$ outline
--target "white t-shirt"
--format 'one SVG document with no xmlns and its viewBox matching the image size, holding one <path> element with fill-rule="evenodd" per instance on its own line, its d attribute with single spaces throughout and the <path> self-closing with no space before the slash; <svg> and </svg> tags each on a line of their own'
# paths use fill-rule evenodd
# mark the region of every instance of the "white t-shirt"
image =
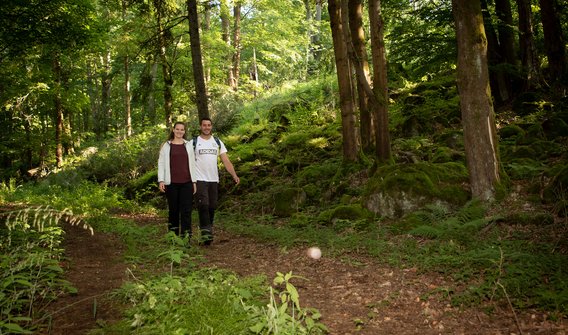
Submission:
<svg viewBox="0 0 568 335">
<path fill-rule="evenodd" d="M 212 135 L 207 141 L 200 136 L 198 136 L 196 140 L 195 153 L 196 164 L 195 165 L 195 171 L 192 171 L 192 179 L 196 181 L 219 182 L 218 161 L 218 156 L 227 152 L 227 150 L 223 142 L 219 139 L 221 146 L 219 146 Z"/>
</svg>

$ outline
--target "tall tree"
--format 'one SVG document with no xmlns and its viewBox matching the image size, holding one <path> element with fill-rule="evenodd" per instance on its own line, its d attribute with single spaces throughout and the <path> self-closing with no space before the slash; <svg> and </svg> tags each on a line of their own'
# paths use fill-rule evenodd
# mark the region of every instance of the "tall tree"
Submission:
<svg viewBox="0 0 568 335">
<path fill-rule="evenodd" d="M 486 202 L 494 200 L 496 192 L 496 187 L 500 181 L 496 131 L 494 112 L 491 97 L 487 60 L 487 41 L 484 29 L 480 2 L 468 0 L 452 0 L 458 49 L 458 87 L 464 134 L 465 149 L 472 196 Z"/>
<path fill-rule="evenodd" d="M 228 0 L 220 0 L 220 9 L 221 31 L 221 36 L 226 45 L 228 50 L 232 49 L 231 48 L 230 29 L 230 11 L 228 3 Z M 232 53 L 228 53 L 227 62 L 227 83 L 230 87 L 234 87 L 234 74 L 232 66 Z"/>
<path fill-rule="evenodd" d="M 198 19 L 197 2 L 196 0 L 187 0 L 188 15 L 192 62 L 194 79 L 195 83 L 198 114 L 200 119 L 204 117 L 209 117 L 208 99 L 208 95 L 205 83 L 203 68 L 201 48 Z"/>
<path fill-rule="evenodd" d="M 357 87 L 359 111 L 359 118 L 362 150 L 367 152 L 372 150 L 373 138 L 373 126 L 371 116 L 369 109 L 369 101 L 368 94 L 364 87 L 365 83 L 371 82 L 367 53 L 365 43 L 365 39 L 363 23 L 363 7 L 362 0 L 349 0 L 348 12 L 349 20 L 349 26 L 352 43 L 354 62 L 356 68 L 356 75 L 365 77 L 357 79 Z"/>
<path fill-rule="evenodd" d="M 536 48 L 534 39 L 533 24 L 533 19 L 530 0 L 516 0 L 517 4 L 519 17 L 519 33 L 520 55 L 523 72 L 523 90 L 529 90 L 535 88 L 539 83 L 539 67 L 536 52 Z"/>
<path fill-rule="evenodd" d="M 345 35 L 341 15 L 341 10 L 336 0 L 328 0 L 328 7 L 334 50 L 335 59 L 339 90 L 339 95 L 342 125 L 343 145 L 343 156 L 346 161 L 357 161 L 358 147 L 356 137 L 356 120 L 352 90 L 351 77 L 347 47 L 344 38 Z"/>
<path fill-rule="evenodd" d="M 234 91 L 238 90 L 240 71 L 241 49 L 241 0 L 235 0 L 233 13 L 234 13 L 233 39 L 234 45 L 233 44 L 232 67 L 232 81 L 231 86 Z"/>
<path fill-rule="evenodd" d="M 375 150 L 377 159 L 382 162 L 388 162 L 391 158 L 391 151 L 388 110 L 387 62 L 386 57 L 386 51 L 384 39 L 384 23 L 381 13 L 381 0 L 369 0 L 369 14 L 373 71 L 373 89 L 375 101 L 372 106 L 372 113 L 375 125 Z"/>
<path fill-rule="evenodd" d="M 502 69 L 501 64 L 504 63 L 504 58 L 501 52 L 498 36 L 493 24 L 493 19 L 487 4 L 487 0 L 481 0 L 482 12 L 483 13 L 485 30 L 487 38 L 488 56 L 490 82 L 492 91 L 497 105 L 502 104 L 510 99 L 510 81 L 506 74 Z"/>
<path fill-rule="evenodd" d="M 130 78 L 129 59 L 128 50 L 123 57 L 124 77 L 124 99 L 125 119 L 126 137 L 131 136 L 132 132 L 131 103 L 130 82 Z M 122 0 L 122 20 L 126 21 L 127 4 L 126 0 Z"/>
<path fill-rule="evenodd" d="M 172 89 L 174 82 L 173 75 L 172 62 L 168 61 L 167 49 L 171 43 L 172 37 L 170 29 L 163 22 L 166 15 L 166 0 L 153 0 L 156 18 L 157 28 L 157 42 L 158 53 L 162 69 L 162 73 L 164 85 L 163 92 L 164 102 L 165 122 L 168 129 L 172 125 L 173 104 L 173 98 Z"/>
<path fill-rule="evenodd" d="M 495 11 L 498 21 L 497 30 L 499 39 L 500 53 L 503 57 L 506 63 L 515 66 L 517 65 L 518 61 L 515 44 L 515 28 L 513 23 L 513 19 L 510 0 L 495 0 Z"/>
<path fill-rule="evenodd" d="M 559 14 L 560 12 L 558 4 L 556 0 L 540 0 L 541 11 L 542 15 L 542 20 L 544 35 L 544 39 L 548 61 L 548 72 L 551 79 L 555 80 L 561 78 L 565 75 L 567 70 L 566 61 L 566 46 L 560 21 Z"/>
</svg>

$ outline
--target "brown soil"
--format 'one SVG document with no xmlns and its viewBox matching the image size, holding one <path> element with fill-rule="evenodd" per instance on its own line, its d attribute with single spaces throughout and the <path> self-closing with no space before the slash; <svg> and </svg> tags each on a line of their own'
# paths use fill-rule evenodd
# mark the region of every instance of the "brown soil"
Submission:
<svg viewBox="0 0 568 335">
<path fill-rule="evenodd" d="M 306 278 L 291 281 L 299 290 L 301 306 L 317 308 L 322 314 L 322 322 L 328 327 L 330 334 L 344 335 L 353 334 L 519 334 L 568 334 L 568 320 L 551 321 L 545 313 L 534 311 L 514 311 L 506 306 L 491 305 L 493 312 L 488 315 L 481 309 L 461 309 L 450 306 L 443 296 L 430 293 L 439 288 L 451 286 L 442 276 L 434 274 L 420 274 L 413 268 L 406 269 L 392 268 L 360 255 L 349 255 L 338 259 L 326 256 L 325 251 L 321 259 L 315 260 L 308 257 L 305 249 L 296 248 L 285 250 L 275 245 L 263 244 L 249 238 L 235 236 L 217 229 L 215 241 L 211 246 L 203 249 L 207 266 L 229 269 L 243 276 L 264 274 L 270 279 L 275 278 L 276 272 L 289 273 Z M 78 290 L 78 294 L 61 297 L 50 309 L 54 313 L 51 334 L 83 334 L 103 323 L 109 323 L 118 320 L 121 314 L 120 308 L 109 299 L 109 293 L 126 281 L 126 267 L 121 256 L 121 243 L 114 237 L 99 232 L 92 236 L 80 228 L 70 228 L 67 233 L 65 248 L 69 259 L 67 277 Z M 154 224 L 160 221 L 153 217 Z M 96 318 L 94 315 L 96 297 Z"/>
</svg>

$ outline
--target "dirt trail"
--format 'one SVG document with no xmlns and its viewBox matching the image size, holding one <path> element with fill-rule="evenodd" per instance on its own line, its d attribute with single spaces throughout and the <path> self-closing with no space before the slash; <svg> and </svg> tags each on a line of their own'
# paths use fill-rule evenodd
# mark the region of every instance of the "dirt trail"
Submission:
<svg viewBox="0 0 568 335">
<path fill-rule="evenodd" d="M 437 288 L 442 288 L 450 285 L 440 276 L 419 274 L 413 269 L 401 269 L 386 267 L 360 255 L 350 255 L 339 260 L 324 256 L 317 261 L 307 257 L 305 249 L 296 248 L 288 250 L 217 230 L 215 242 L 204 250 L 207 266 L 229 269 L 243 276 L 265 274 L 270 281 L 277 272 L 290 273 L 306 278 L 291 281 L 299 290 L 301 306 L 318 308 L 323 317 L 321 321 L 329 328 L 331 335 L 370 334 L 398 335 L 411 334 L 543 334 L 566 335 L 568 331 L 567 319 L 555 322 L 547 320 L 546 315 L 538 312 L 514 314 L 507 308 L 498 308 L 489 316 L 480 310 L 474 309 L 461 310 L 451 306 L 438 295 L 429 295 Z M 67 277 L 79 291 L 78 295 L 61 297 L 49 310 L 62 312 L 55 314 L 52 334 L 85 334 L 87 330 L 97 327 L 97 323 L 112 322 L 120 317 L 119 308 L 103 296 L 121 285 L 126 278 L 126 268 L 121 259 L 121 244 L 116 238 L 103 234 L 90 235 L 81 229 L 72 228 L 68 231 L 65 249 L 70 260 Z M 93 297 L 97 297 L 97 319 L 93 318 Z"/>
</svg>

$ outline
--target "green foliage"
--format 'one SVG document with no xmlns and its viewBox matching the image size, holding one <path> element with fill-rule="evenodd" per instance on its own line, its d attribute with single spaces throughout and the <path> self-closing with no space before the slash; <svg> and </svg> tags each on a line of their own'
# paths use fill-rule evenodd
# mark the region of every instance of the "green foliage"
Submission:
<svg viewBox="0 0 568 335">
<path fill-rule="evenodd" d="M 156 168 L 160 146 L 166 141 L 166 135 L 165 130 L 162 132 L 158 131 L 146 132 L 139 134 L 124 140 L 108 142 L 103 148 L 93 148 L 94 153 L 90 154 L 81 165 L 79 169 L 85 174 L 86 178 L 94 180 L 100 183 L 109 183 L 112 185 L 125 186 L 131 181 Z"/>
<path fill-rule="evenodd" d="M 48 304 L 54 300 L 64 291 L 73 292 L 77 291 L 63 277 L 63 270 L 59 264 L 64 251 L 60 247 L 63 237 L 62 223 L 68 223 L 73 225 L 82 224 L 85 229 L 92 229 L 69 211 L 56 211 L 48 207 L 28 207 L 23 209 L 0 212 L 0 219 L 2 223 L 0 227 L 0 312 L 2 316 L 0 323 L 0 333 L 17 334 L 31 334 L 38 323 L 44 316 L 41 311 Z"/>
<path fill-rule="evenodd" d="M 141 334 L 172 333 L 197 334 L 207 333 L 220 334 L 297 334 L 290 331 L 301 331 L 302 335 L 309 329 L 314 334 L 322 333 L 315 330 L 322 328 L 316 321 L 319 316 L 316 310 L 300 308 L 298 295 L 293 285 L 288 282 L 291 278 L 286 276 L 286 288 L 279 293 L 280 303 L 275 302 L 273 296 L 270 304 L 262 308 L 262 297 L 266 291 L 261 277 L 239 278 L 232 274 L 218 270 L 203 270 L 194 271 L 182 277 L 176 276 L 167 276 L 136 283 L 128 283 L 121 288 L 119 295 L 132 306 L 126 313 L 132 331 Z M 279 332 L 268 331 L 267 324 L 278 325 Z M 266 310 L 271 310 L 274 314 L 268 314 Z M 265 315 L 273 315 L 270 319 Z M 288 309 L 294 309 L 294 314 Z"/>
<path fill-rule="evenodd" d="M 270 302 L 264 309 L 253 305 L 249 310 L 253 313 L 253 318 L 258 320 L 254 325 L 249 328 L 254 334 L 323 334 L 327 332 L 327 328 L 318 321 L 321 316 L 317 310 L 309 308 L 303 308 L 300 306 L 299 295 L 296 288 L 291 282 L 292 279 L 301 278 L 292 274 L 292 272 L 285 274 L 278 272 L 273 281 L 274 285 L 284 287 L 278 293 L 279 302 L 276 298 L 272 288 L 270 288 Z"/>
</svg>

